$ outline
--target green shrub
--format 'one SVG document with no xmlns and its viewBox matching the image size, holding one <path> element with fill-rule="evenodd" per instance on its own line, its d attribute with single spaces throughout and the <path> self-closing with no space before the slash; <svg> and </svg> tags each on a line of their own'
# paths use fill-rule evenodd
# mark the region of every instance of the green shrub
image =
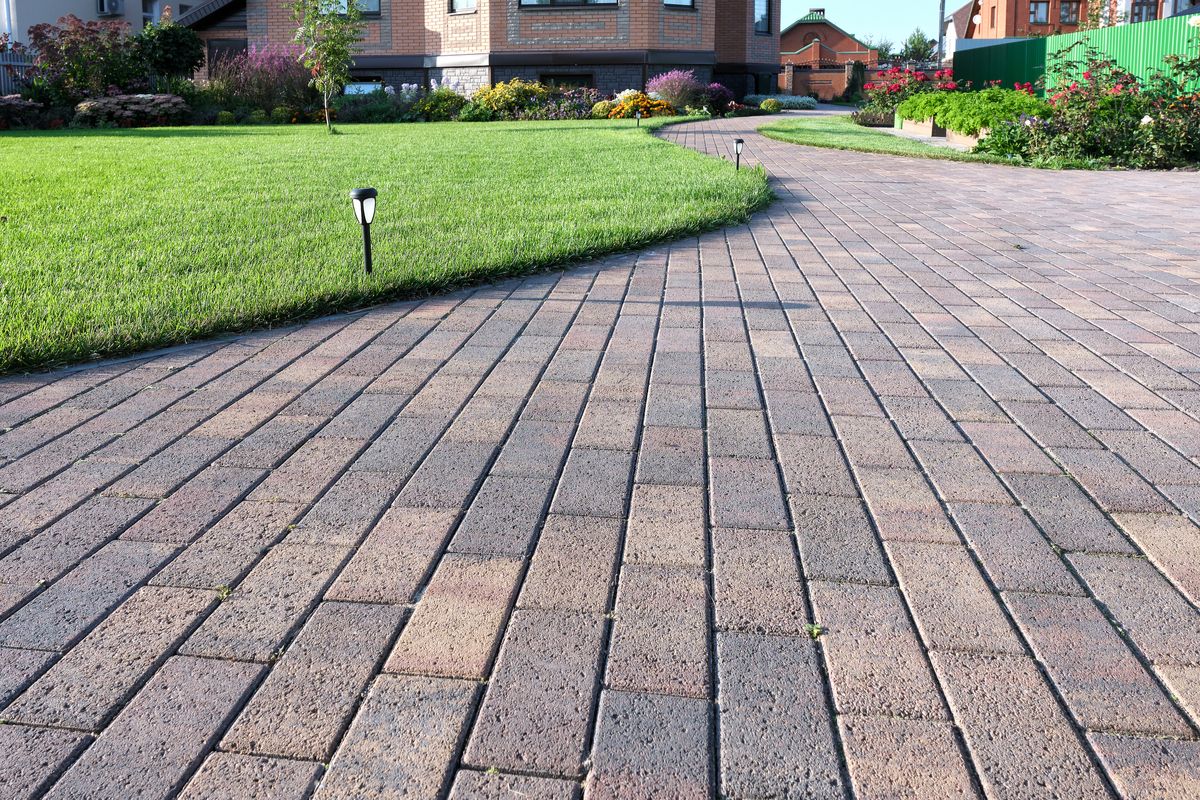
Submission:
<svg viewBox="0 0 1200 800">
<path fill-rule="evenodd" d="M 1024 90 L 991 87 L 980 91 L 958 92 L 931 92 L 914 95 L 901 103 L 897 110 L 904 119 L 919 120 L 933 118 L 938 125 L 954 132 L 974 137 L 983 129 L 989 129 L 1001 123 L 1019 120 L 1022 116 L 1047 117 L 1052 109 L 1049 104 Z"/>
<path fill-rule="evenodd" d="M 414 110 L 419 117 L 427 121 L 448 121 L 455 118 L 458 113 L 467 103 L 467 99 L 450 88 L 442 87 L 430 91 L 417 102 Z"/>
<path fill-rule="evenodd" d="M 485 122 L 493 120 L 493 114 L 490 109 L 476 102 L 472 101 L 465 104 L 459 112 L 457 118 L 460 122 Z"/>
<path fill-rule="evenodd" d="M 762 101 L 759 106 L 762 110 L 771 113 L 779 113 L 783 108 L 782 104 L 777 100 L 773 98 L 769 98 Z"/>
<path fill-rule="evenodd" d="M 235 115 L 233 112 L 226 110 L 221 110 L 216 116 L 216 124 L 226 126 L 235 124 L 237 120 Z"/>
<path fill-rule="evenodd" d="M 388 123 L 413 121 L 416 115 L 415 108 L 417 100 L 414 92 L 397 92 L 389 86 L 364 94 L 345 95 L 334 99 L 333 104 L 339 121 L 350 123 Z"/>
<path fill-rule="evenodd" d="M 268 123 L 270 119 L 266 111 L 259 109 L 255 109 L 248 115 L 247 122 L 250 124 L 255 124 L 259 125 Z"/>
<path fill-rule="evenodd" d="M 205 61 L 205 44 L 192 28 L 168 22 L 148 24 L 134 39 L 152 75 L 158 78 L 187 78 Z M 169 87 L 159 86 L 163 90 Z"/>
<path fill-rule="evenodd" d="M 592 112 L 592 117 L 596 119 L 607 119 L 615 107 L 614 101 L 602 100 L 593 105 Z"/>
<path fill-rule="evenodd" d="M 290 124 L 296 116 L 296 110 L 286 106 L 277 106 L 271 112 L 270 118 L 273 124 Z"/>
</svg>

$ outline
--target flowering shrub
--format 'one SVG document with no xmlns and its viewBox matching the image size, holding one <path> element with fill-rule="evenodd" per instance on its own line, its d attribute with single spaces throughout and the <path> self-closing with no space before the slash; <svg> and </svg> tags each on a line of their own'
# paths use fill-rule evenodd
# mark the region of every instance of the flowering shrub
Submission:
<svg viewBox="0 0 1200 800">
<path fill-rule="evenodd" d="M 303 107 L 317 102 L 317 95 L 310 85 L 310 73 L 298 62 L 299 50 L 294 44 L 281 46 L 250 47 L 245 53 L 219 60 L 210 66 L 210 78 L 205 89 L 206 99 L 214 105 L 229 108 L 261 109 L 268 112 L 281 105 Z"/>
<path fill-rule="evenodd" d="M 644 93 L 637 92 L 622 99 L 609 113 L 609 118 L 631 118 L 635 116 L 636 112 L 641 111 L 642 117 L 663 116 L 671 116 L 675 114 L 675 109 L 666 101 L 653 99 Z"/>
<path fill-rule="evenodd" d="M 953 77 L 953 72 L 949 69 L 936 71 L 932 80 L 923 72 L 907 68 L 893 67 L 876 73 L 874 81 L 863 83 L 866 100 L 862 107 L 863 120 L 890 117 L 899 105 L 912 96 L 925 92 L 937 91 L 942 92 L 951 92 L 962 88 Z"/>
<path fill-rule="evenodd" d="M 779 100 L 772 98 L 767 98 L 760 103 L 759 107 L 764 111 L 771 113 L 778 113 L 782 111 L 783 107 Z"/>
<path fill-rule="evenodd" d="M 723 84 L 714 82 L 709 84 L 705 91 L 705 105 L 712 114 L 722 114 L 726 112 L 730 104 L 735 100 L 733 92 Z"/>
<path fill-rule="evenodd" d="M 49 105 L 73 105 L 82 99 L 147 88 L 146 69 L 126 23 L 109 21 L 83 21 L 72 14 L 58 19 L 58 24 L 44 23 L 30 27 L 28 34 L 28 50 L 36 54 L 33 68 L 26 73 L 23 94 L 26 98 Z"/>
<path fill-rule="evenodd" d="M 183 99 L 173 95 L 155 94 L 138 94 L 134 95 L 121 95 L 85 100 L 77 105 L 72 125 L 80 127 L 143 127 L 180 124 L 188 114 L 188 108 Z"/>
<path fill-rule="evenodd" d="M 672 70 L 652 77 L 647 83 L 646 89 L 651 98 L 663 100 L 674 108 L 683 108 L 687 106 L 706 105 L 709 98 L 709 92 L 698 80 L 692 70 Z"/>
<path fill-rule="evenodd" d="M 610 100 L 602 100 L 593 105 L 591 117 L 595 119 L 607 119 L 617 104 Z"/>
<path fill-rule="evenodd" d="M 551 94 L 551 90 L 538 82 L 527 82 L 517 77 L 479 90 L 472 97 L 473 102 L 490 111 L 498 119 L 515 119 L 518 113 L 537 103 L 544 102 Z"/>
<path fill-rule="evenodd" d="M 580 87 L 560 92 L 552 92 L 543 99 L 533 101 L 526 107 L 516 112 L 514 118 L 520 120 L 564 120 L 587 119 L 592 116 L 593 109 L 599 100 L 599 94 L 594 88 Z"/>
</svg>

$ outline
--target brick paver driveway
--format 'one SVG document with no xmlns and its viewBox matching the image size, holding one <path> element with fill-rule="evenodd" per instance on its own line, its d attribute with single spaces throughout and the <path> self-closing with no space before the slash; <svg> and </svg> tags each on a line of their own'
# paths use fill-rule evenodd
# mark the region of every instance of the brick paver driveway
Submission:
<svg viewBox="0 0 1200 800">
<path fill-rule="evenodd" d="M 0 719 L 0 796 L 275 798 L 507 797 L 536 798 L 844 797 L 1193 798 L 1200 796 L 1200 528 L 1200 245 L 1196 175 L 1063 174 L 809 150 L 748 135 L 747 158 L 768 164 L 781 199 L 748 226 L 548 275 L 80 371 L 0 380 Z M 692 125 L 665 134 L 703 150 L 723 148 L 757 120 Z"/>
</svg>

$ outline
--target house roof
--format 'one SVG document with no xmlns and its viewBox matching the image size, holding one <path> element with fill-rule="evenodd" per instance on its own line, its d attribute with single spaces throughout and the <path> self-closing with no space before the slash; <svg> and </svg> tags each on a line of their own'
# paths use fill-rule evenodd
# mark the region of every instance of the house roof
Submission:
<svg viewBox="0 0 1200 800">
<path fill-rule="evenodd" d="M 244 0 L 208 0 L 176 18 L 175 22 L 180 25 L 189 26 L 201 23 L 216 13 L 235 3 L 242 2 Z"/>
<path fill-rule="evenodd" d="M 797 26 L 805 24 L 822 24 L 827 25 L 845 36 L 861 45 L 865 49 L 870 49 L 869 45 L 859 39 L 853 34 L 846 31 L 830 21 L 821 10 L 813 9 L 808 13 L 795 21 L 782 30 L 780 34 L 781 37 Z"/>
<path fill-rule="evenodd" d="M 972 17 L 976 4 L 976 0 L 970 0 L 947 17 L 947 21 L 953 24 L 956 36 L 961 39 L 968 38 Z"/>
</svg>

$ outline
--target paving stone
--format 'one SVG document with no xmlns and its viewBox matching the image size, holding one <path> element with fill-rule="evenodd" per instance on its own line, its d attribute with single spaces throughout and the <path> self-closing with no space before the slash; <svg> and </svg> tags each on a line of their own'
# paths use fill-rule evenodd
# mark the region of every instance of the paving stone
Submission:
<svg viewBox="0 0 1200 800">
<path fill-rule="evenodd" d="M 0 645 L 51 650 L 64 650 L 127 596 L 173 553 L 170 546 L 152 543 L 115 541 L 110 543 L 86 559 L 48 589 L 40 593 L 0 624 Z"/>
<path fill-rule="evenodd" d="M 789 528 L 776 463 L 765 459 L 727 458 L 713 458 L 710 462 L 710 515 L 712 524 L 717 527 L 786 530 Z"/>
<path fill-rule="evenodd" d="M 20 693 L 47 667 L 55 660 L 55 654 L 43 651 L 0 647 L 0 709 L 5 706 Z M 0 712 L 0 718 L 5 718 L 6 714 Z"/>
<path fill-rule="evenodd" d="M 1067 570 L 1062 560 L 1021 509 L 1015 506 L 988 505 L 980 503 L 955 503 L 950 506 L 952 514 L 964 536 L 998 589 L 1080 595 L 1084 590 Z"/>
<path fill-rule="evenodd" d="M 352 461 L 364 444 L 362 440 L 319 437 L 309 440 L 267 477 L 250 495 L 250 499 L 274 502 L 310 502 L 322 493 Z"/>
<path fill-rule="evenodd" d="M 303 507 L 298 504 L 270 503 L 244 500 L 189 546 L 151 579 L 153 584 L 215 589 L 222 586 L 231 586 L 238 582 L 270 547 L 286 535 L 291 522 Z"/>
<path fill-rule="evenodd" d="M 476 682 L 439 678 L 398 675 L 382 675 L 375 679 L 315 795 L 318 800 L 370 797 L 385 800 L 396 798 L 426 798 L 440 795 L 450 778 L 450 772 L 479 688 Z"/>
<path fill-rule="evenodd" d="M 176 656 L 169 659 L 45 796 L 52 798 L 166 798 L 173 794 L 224 727 L 263 669 L 260 665 Z"/>
<path fill-rule="evenodd" d="M 245 755 L 234 753 L 215 752 L 209 755 L 180 795 L 181 800 L 304 800 L 310 796 L 322 771 L 321 765 L 316 763 Z"/>
<path fill-rule="evenodd" d="M 706 561 L 706 535 L 707 531 L 703 492 L 700 487 L 680 486 L 662 486 L 639 484 L 634 487 L 628 519 L 624 555 L 625 561 L 631 563 L 670 564 L 704 567 Z"/>
<path fill-rule="evenodd" d="M 882 399 L 888 413 L 906 440 L 917 440 L 958 442 L 964 439 L 954 423 L 932 398 L 886 397 Z"/>
<path fill-rule="evenodd" d="M 142 497 L 159 498 L 164 497 L 210 464 L 234 443 L 229 439 L 197 436 L 184 436 L 166 449 L 114 483 L 105 490 L 106 494 L 119 497 Z"/>
<path fill-rule="evenodd" d="M 712 758 L 709 746 L 709 707 L 707 701 L 695 698 L 605 690 L 601 696 L 592 751 L 592 765 L 585 787 L 585 797 L 589 800 L 643 800 L 666 797 L 698 800 L 712 796 Z"/>
<path fill-rule="evenodd" d="M 525 609 L 514 612 L 464 755 L 464 762 L 480 767 L 576 777 L 583 773 L 585 751 L 606 623 L 601 615 L 575 612 Z"/>
<path fill-rule="evenodd" d="M 1182 515 L 1134 514 L 1114 514 L 1115 520 L 1157 566 L 1196 603 L 1200 601 L 1200 527 Z"/>
<path fill-rule="evenodd" d="M 1088 735 L 1099 753 L 1102 763 L 1124 797 L 1130 800 L 1185 800 L 1200 793 L 1200 743 L 1193 741 L 1175 741 L 1099 733 L 1093 733 Z"/>
<path fill-rule="evenodd" d="M 40 581 L 52 581 L 89 554 L 117 535 L 134 520 L 153 505 L 153 500 L 96 496 L 90 499 L 43 531 L 25 542 L 0 561 L 0 573 L 6 583 L 36 584 Z"/>
<path fill-rule="evenodd" d="M 1013 501 L 996 475 L 969 444 L 963 442 L 913 441 L 911 445 L 941 497 L 948 502 L 981 502 L 1007 504 Z"/>
<path fill-rule="evenodd" d="M 738 630 L 762 633 L 801 634 L 810 620 L 803 587 L 797 567 L 795 546 L 790 534 L 780 531 L 765 531 L 720 529 L 714 531 L 712 537 L 714 598 L 713 603 L 716 626 L 722 630 Z"/>
<path fill-rule="evenodd" d="M 1071 562 L 1098 600 L 1149 660 L 1157 664 L 1200 664 L 1200 619 L 1191 605 L 1149 562 L 1142 559 L 1104 555 L 1079 553 L 1069 556 Z"/>
<path fill-rule="evenodd" d="M 644 420 L 646 426 L 702 428 L 704 414 L 701 389 L 698 385 L 651 383 Z"/>
<path fill-rule="evenodd" d="M 4 797 L 22 800 L 43 796 L 45 790 L 73 758 L 91 742 L 91 737 L 78 732 L 11 724 L 0 725 L 0 790 Z"/>
<path fill-rule="evenodd" d="M 281 544 L 272 549 L 180 648 L 182 653 L 213 658 L 229 658 L 265 662 L 271 660 L 286 642 L 295 628 L 314 605 L 340 565 L 346 560 L 349 550 L 342 548 Z"/>
<path fill-rule="evenodd" d="M 741 633 L 720 633 L 717 638 L 719 685 L 718 704 L 719 710 L 720 794 L 732 797 L 842 798 L 850 795 L 842 779 L 832 719 L 821 674 L 816 644 L 808 637 L 780 637 Z"/>
<path fill-rule="evenodd" d="M 407 414 L 407 408 L 353 462 L 353 469 L 360 470 L 384 471 L 405 477 L 411 476 L 416 469 L 421 459 L 446 428 L 447 419 L 439 417 L 425 417 Z"/>
<path fill-rule="evenodd" d="M 237 468 L 210 467 L 194 478 L 150 511 L 122 534 L 121 539 L 150 542 L 160 542 L 178 546 L 190 542 L 241 500 L 246 494 L 264 475 L 263 471 Z"/>
<path fill-rule="evenodd" d="M 457 512 L 420 509 L 391 508 L 371 532 L 324 596 L 329 599 L 382 603 L 407 603 L 429 575 L 457 518 Z"/>
<path fill-rule="evenodd" d="M 710 684 L 707 608 L 708 588 L 704 572 L 695 568 L 627 564 L 622 568 L 618 586 L 614 627 L 609 647 L 607 686 L 616 689 L 658 692 L 702 697 L 707 696 Z"/>
<path fill-rule="evenodd" d="M 471 504 L 463 521 L 450 543 L 450 551 L 457 552 L 507 555 L 517 557 L 526 556 L 541 524 L 553 485 L 550 479 L 495 476 L 486 479 Z"/>
<path fill-rule="evenodd" d="M 629 492 L 629 477 L 632 467 L 633 453 L 601 450 L 572 449 L 561 476 L 551 507 L 552 513 L 589 516 L 624 517 Z"/>
<path fill-rule="evenodd" d="M 931 656 L 988 797 L 1106 798 L 1108 791 L 1072 725 L 1060 711 L 1034 662 L 1026 656 L 1009 654 L 984 654 L 939 652 Z"/>
<path fill-rule="evenodd" d="M 949 724 L 938 721 L 839 716 L 838 723 L 855 796 L 861 798 L 894 798 L 907 800 L 962 799 L 979 797 L 961 751 Z"/>
<path fill-rule="evenodd" d="M 1064 475 L 1053 476 L 1008 474 L 1004 477 L 1017 497 L 1053 543 L 1064 550 L 1109 553 L 1134 553 L 1134 548 L 1091 499 L 1087 497 L 1069 477 Z"/>
<path fill-rule="evenodd" d="M 441 561 L 386 663 L 386 671 L 482 679 L 487 675 L 497 643 L 518 587 L 522 564 L 519 559 L 450 553 Z"/>
<path fill-rule="evenodd" d="M 517 423 L 491 469 L 490 474 L 495 476 L 504 475 L 552 479 L 557 476 L 570 447 L 573 429 L 569 423 L 524 419 Z"/>
<path fill-rule="evenodd" d="M 526 576 L 517 605 L 526 608 L 555 609 L 602 613 L 608 611 L 621 535 L 621 524 L 619 520 L 608 518 L 551 515 L 546 520 Z"/>
<path fill-rule="evenodd" d="M 648 426 L 643 429 L 637 463 L 636 480 L 640 483 L 687 485 L 702 486 L 705 480 L 704 465 L 704 444 L 702 432 L 694 428 L 654 427 Z"/>
<path fill-rule="evenodd" d="M 1147 482 L 1127 467 L 1112 453 L 1108 451 L 1086 449 L 1056 448 L 1053 453 L 1066 469 L 1106 512 L 1154 512 L 1169 513 L 1174 510 Z"/>
<path fill-rule="evenodd" d="M 955 543 L 959 539 L 940 503 L 919 472 L 912 470 L 892 470 L 873 468 L 865 468 L 857 471 L 863 494 L 881 537 L 884 541 L 905 541 Z"/>
<path fill-rule="evenodd" d="M 143 587 L 129 598 L 22 694 L 19 699 L 2 712 L 4 718 L 32 724 L 97 731 L 124 702 L 143 678 L 155 668 L 198 621 L 217 599 L 213 594 L 190 589 Z"/>
<path fill-rule="evenodd" d="M 779 460 L 789 492 L 794 493 L 848 497 L 858 497 L 858 491 L 848 466 L 836 441 L 827 437 L 783 434 L 776 437 L 776 446 Z"/>
<path fill-rule="evenodd" d="M 960 546 L 925 543 L 888 542 L 885 547 L 922 636 L 929 648 L 994 652 L 1023 653 L 1023 648 L 1004 615 L 999 604 L 966 550 Z"/>
<path fill-rule="evenodd" d="M 1032 646 L 1037 657 L 1046 667 L 1072 713 L 1085 728 L 1169 736 L 1189 736 L 1192 730 L 1121 638 L 1117 631 L 1090 599 L 1032 594 L 1007 593 L 1004 599 Z"/>
<path fill-rule="evenodd" d="M 349 603 L 326 602 L 318 606 L 285 654 L 278 660 L 223 739 L 222 748 L 231 751 L 327 762 L 360 697 L 407 613 L 403 607 Z"/>
<path fill-rule="evenodd" d="M 86 461 L 76 463 L 56 476 L 4 506 L 4 513 L 0 517 L 0 552 L 7 551 L 41 528 L 51 523 L 90 497 L 105 485 L 128 469 L 125 465 Z"/>
<path fill-rule="evenodd" d="M 451 788 L 449 800 L 545 800 L 579 800 L 581 786 L 576 782 L 562 779 L 508 775 L 500 773 L 459 770 Z"/>
<path fill-rule="evenodd" d="M 873 583 L 891 583 L 891 578 L 878 542 L 865 509 L 857 499 L 795 494 L 789 498 L 792 516 L 796 529 L 803 568 L 807 577 Z"/>
<path fill-rule="evenodd" d="M 838 713 L 874 716 L 893 716 L 914 719 L 947 719 L 945 708 L 932 677 L 925 654 L 910 623 L 899 590 L 890 587 L 814 582 L 809 584 L 816 620 L 823 630 L 820 640 L 826 653 L 827 666 Z"/>
<path fill-rule="evenodd" d="M 442 508 L 460 508 L 465 506 L 492 458 L 495 448 L 491 443 L 451 442 L 440 442 L 429 454 L 396 498 L 396 504 L 407 507 Z"/>
<path fill-rule="evenodd" d="M 320 499 L 295 525 L 290 527 L 285 542 L 292 544 L 306 544 L 351 547 L 359 544 L 373 524 L 391 503 L 403 482 L 400 476 L 385 472 L 351 470 L 344 473 L 334 482 Z"/>
</svg>

